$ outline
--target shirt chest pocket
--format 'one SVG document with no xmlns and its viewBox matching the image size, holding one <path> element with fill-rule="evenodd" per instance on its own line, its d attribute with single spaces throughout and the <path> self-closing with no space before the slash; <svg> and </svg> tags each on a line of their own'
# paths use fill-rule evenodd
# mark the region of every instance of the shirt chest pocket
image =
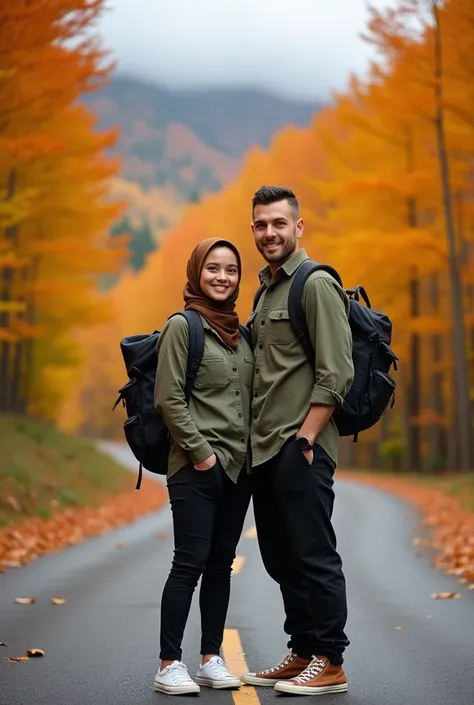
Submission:
<svg viewBox="0 0 474 705">
<path fill-rule="evenodd" d="M 195 385 L 196 389 L 204 389 L 221 388 L 225 387 L 229 384 L 230 380 L 227 366 L 227 362 L 223 355 L 204 355 L 201 361 Z"/>
<path fill-rule="evenodd" d="M 270 312 L 269 317 L 269 343 L 275 345 L 283 345 L 291 343 L 294 339 L 294 335 L 289 318 L 289 314 L 287 309 L 275 309 Z"/>
</svg>

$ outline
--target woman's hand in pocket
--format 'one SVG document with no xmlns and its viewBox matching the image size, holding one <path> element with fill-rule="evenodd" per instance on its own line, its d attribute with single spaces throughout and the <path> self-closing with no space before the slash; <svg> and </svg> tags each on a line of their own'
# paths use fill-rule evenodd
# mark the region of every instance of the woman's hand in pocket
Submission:
<svg viewBox="0 0 474 705">
<path fill-rule="evenodd" d="M 216 456 L 213 452 L 209 457 L 198 463 L 194 465 L 195 470 L 202 471 L 206 471 L 212 469 L 217 462 Z"/>
</svg>

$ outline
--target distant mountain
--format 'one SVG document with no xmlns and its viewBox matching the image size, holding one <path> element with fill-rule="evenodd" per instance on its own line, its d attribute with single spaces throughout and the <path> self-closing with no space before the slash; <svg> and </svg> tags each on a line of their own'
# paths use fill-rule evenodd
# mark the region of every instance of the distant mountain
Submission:
<svg viewBox="0 0 474 705">
<path fill-rule="evenodd" d="M 123 177 L 127 180 L 137 182 L 144 190 L 153 187 L 170 188 L 184 201 L 198 199 L 203 193 L 216 191 L 236 174 L 242 155 L 255 144 L 266 148 L 276 132 L 288 124 L 303 126 L 309 124 L 312 115 L 321 108 L 320 104 L 300 103 L 280 98 L 255 90 L 212 90 L 177 93 L 132 79 L 118 76 L 101 92 L 86 97 L 85 101 L 99 116 L 101 128 L 119 124 L 122 136 L 116 150 L 123 159 Z"/>
</svg>

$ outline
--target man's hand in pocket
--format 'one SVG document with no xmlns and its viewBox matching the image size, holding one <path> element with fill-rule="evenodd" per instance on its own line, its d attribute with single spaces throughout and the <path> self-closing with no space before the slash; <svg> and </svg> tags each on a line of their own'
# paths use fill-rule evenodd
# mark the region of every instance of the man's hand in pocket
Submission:
<svg viewBox="0 0 474 705">
<path fill-rule="evenodd" d="M 217 461 L 216 455 L 213 453 L 212 455 L 200 462 L 194 465 L 195 470 L 202 471 L 206 471 L 211 469 L 213 468 Z"/>
</svg>

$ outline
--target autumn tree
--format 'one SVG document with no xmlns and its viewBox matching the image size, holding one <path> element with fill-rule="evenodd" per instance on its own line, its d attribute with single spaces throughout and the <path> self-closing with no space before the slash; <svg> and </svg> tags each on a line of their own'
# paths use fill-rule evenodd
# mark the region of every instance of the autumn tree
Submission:
<svg viewBox="0 0 474 705">
<path fill-rule="evenodd" d="M 407 111 L 425 121 L 428 130 L 434 131 L 441 196 L 441 211 L 448 250 L 448 267 L 450 282 L 453 331 L 454 375 L 453 397 L 456 401 L 454 434 L 458 428 L 459 452 L 459 465 L 464 470 L 470 469 L 470 436 L 471 430 L 469 392 L 467 369 L 467 343 L 464 320 L 464 299 L 462 286 L 459 244 L 454 215 L 454 171 L 457 165 L 465 180 L 466 174 L 466 156 L 472 161 L 472 146 L 466 140 L 466 117 L 470 110 L 468 101 L 472 98 L 472 86 L 462 78 L 467 75 L 461 65 L 462 53 L 456 47 L 458 42 L 463 43 L 460 20 L 470 23 L 471 31 L 474 12 L 472 4 L 461 0 L 445 3 L 434 0 L 402 0 L 395 10 L 383 12 L 373 11 L 370 27 L 371 37 L 385 57 L 396 60 L 404 88 L 403 98 Z M 459 147 L 466 149 L 468 154 L 459 160 Z M 472 47 L 472 34 L 467 30 L 468 42 Z"/>
<path fill-rule="evenodd" d="M 96 301 L 96 275 L 117 269 L 124 256 L 123 241 L 112 244 L 106 234 L 110 221 L 120 214 L 121 205 L 107 200 L 107 179 L 117 171 L 117 165 L 104 157 L 104 150 L 115 142 L 115 132 L 97 133 L 94 117 L 77 102 L 81 94 L 103 86 L 112 67 L 95 40 L 85 34 L 104 8 L 101 0 L 20 0 L 14 3 L 4 3 L 0 9 L 0 319 L 0 411 L 33 411 L 52 418 L 65 391 L 65 382 L 71 382 L 70 372 L 79 362 L 72 332 L 78 325 L 89 325 L 104 318 L 106 313 Z"/>
</svg>

